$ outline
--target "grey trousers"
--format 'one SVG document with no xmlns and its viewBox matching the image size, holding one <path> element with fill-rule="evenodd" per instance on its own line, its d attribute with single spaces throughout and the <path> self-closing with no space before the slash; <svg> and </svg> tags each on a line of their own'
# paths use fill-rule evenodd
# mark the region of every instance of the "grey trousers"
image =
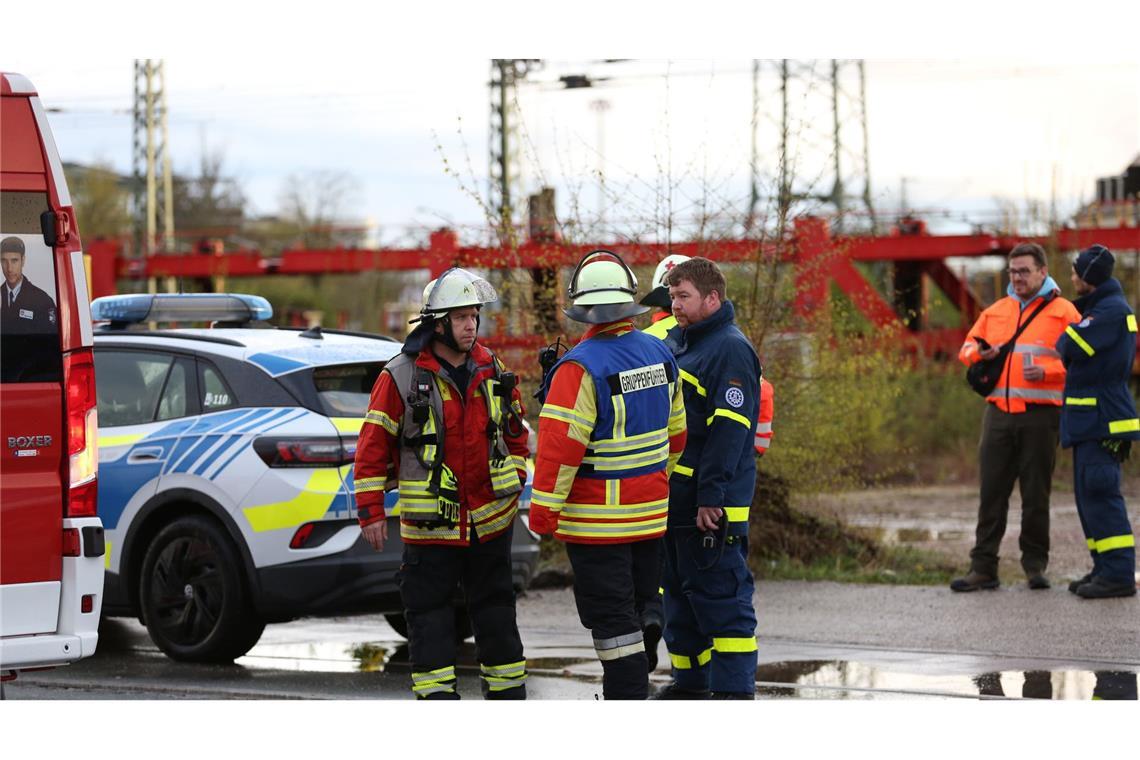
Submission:
<svg viewBox="0 0 1140 760">
<path fill-rule="evenodd" d="M 975 547 L 970 552 L 972 571 L 997 577 L 1000 544 L 1006 529 L 1010 497 L 1015 481 L 1019 484 L 1022 506 L 1021 534 L 1019 542 L 1022 566 L 1027 575 L 1045 572 L 1048 563 L 1049 541 L 1049 503 L 1059 435 L 1060 408 L 1056 406 L 1031 404 L 1024 413 L 1009 414 L 991 404 L 987 404 L 979 450 L 981 487 Z"/>
</svg>

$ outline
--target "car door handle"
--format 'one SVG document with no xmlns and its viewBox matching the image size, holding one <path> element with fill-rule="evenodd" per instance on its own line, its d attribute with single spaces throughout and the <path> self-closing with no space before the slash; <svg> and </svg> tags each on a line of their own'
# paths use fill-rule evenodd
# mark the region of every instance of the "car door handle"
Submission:
<svg viewBox="0 0 1140 760">
<path fill-rule="evenodd" d="M 137 450 L 131 452 L 127 459 L 128 463 L 145 463 L 159 460 L 163 452 L 162 448 L 151 447 Z"/>
</svg>

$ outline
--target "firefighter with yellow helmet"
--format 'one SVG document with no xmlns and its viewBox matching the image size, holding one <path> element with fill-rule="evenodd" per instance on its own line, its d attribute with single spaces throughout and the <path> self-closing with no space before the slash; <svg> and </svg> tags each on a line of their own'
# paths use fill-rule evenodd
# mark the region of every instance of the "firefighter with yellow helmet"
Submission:
<svg viewBox="0 0 1140 760">
<path fill-rule="evenodd" d="M 685 416 L 677 367 L 666 345 L 634 329 L 630 318 L 647 310 L 633 301 L 637 288 L 636 276 L 616 253 L 597 249 L 581 259 L 570 282 L 567 317 L 590 325 L 580 342 L 557 362 L 545 379 L 539 394 L 544 403 L 540 416 L 530 523 L 533 532 L 554 535 L 564 542 L 574 571 L 574 596 L 581 623 L 590 630 L 603 670 L 603 694 L 606 699 L 645 699 L 648 695 L 648 671 L 639 610 L 655 595 L 660 584 L 660 542 L 667 522 L 669 475 L 685 444 Z"/>
<path fill-rule="evenodd" d="M 525 699 L 526 663 L 517 627 L 510 555 L 511 537 L 519 496 L 526 482 L 527 430 L 522 423 L 523 408 L 514 377 L 477 338 L 481 307 L 498 300 L 495 290 L 485 279 L 460 268 L 449 269 L 426 287 L 418 325 L 407 338 L 401 354 L 387 364 L 375 383 L 358 443 L 354 479 L 358 516 L 364 538 L 379 551 L 387 538 L 384 491 L 398 485 L 401 539 L 405 549 L 399 584 L 409 630 L 413 693 L 421 699 L 457 699 L 453 597 L 456 586 L 461 584 L 475 633 L 483 693 L 486 699 Z"/>
</svg>

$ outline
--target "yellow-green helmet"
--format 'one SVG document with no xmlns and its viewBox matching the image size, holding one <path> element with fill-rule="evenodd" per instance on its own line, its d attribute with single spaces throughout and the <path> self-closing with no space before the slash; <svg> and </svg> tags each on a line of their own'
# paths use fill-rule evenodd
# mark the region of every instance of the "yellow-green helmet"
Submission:
<svg viewBox="0 0 1140 760">
<path fill-rule="evenodd" d="M 646 312 L 648 308 L 635 303 L 634 298 L 637 291 L 637 278 L 617 253 L 603 249 L 598 249 L 587 254 L 580 260 L 572 276 L 567 294 L 573 305 L 563 310 L 567 316 L 576 321 L 594 324 L 600 324 L 634 316 Z"/>
</svg>

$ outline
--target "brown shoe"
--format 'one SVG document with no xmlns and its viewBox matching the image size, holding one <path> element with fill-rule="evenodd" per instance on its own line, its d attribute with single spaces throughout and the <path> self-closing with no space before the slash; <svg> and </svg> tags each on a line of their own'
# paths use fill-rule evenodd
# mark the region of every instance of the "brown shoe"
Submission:
<svg viewBox="0 0 1140 760">
<path fill-rule="evenodd" d="M 970 571 L 965 577 L 957 578 L 951 582 L 950 587 L 953 591 L 960 592 L 970 592 L 982 589 L 995 589 L 1000 586 L 1000 582 L 996 576 L 991 576 L 982 574 L 975 571 Z"/>
</svg>

